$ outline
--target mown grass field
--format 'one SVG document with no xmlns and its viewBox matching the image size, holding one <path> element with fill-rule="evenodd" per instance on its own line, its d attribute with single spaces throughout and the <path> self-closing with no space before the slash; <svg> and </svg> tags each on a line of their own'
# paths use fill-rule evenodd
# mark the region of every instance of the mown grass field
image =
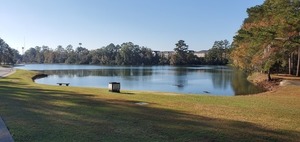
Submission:
<svg viewBox="0 0 300 142">
<path fill-rule="evenodd" d="M 87 88 L 42 85 L 34 83 L 31 79 L 36 73 L 29 71 L 18 70 L 15 74 L 0 79 L 0 115 L 6 123 L 16 142 L 23 141 L 85 141 L 118 141 L 122 142 L 131 141 L 163 141 L 239 141 L 300 141 L 300 87 L 294 86 L 283 87 L 275 91 L 249 96 L 222 97 L 216 96 L 184 95 L 169 93 L 126 91 L 121 90 L 121 94 L 108 92 L 107 89 Z M 138 105 L 139 102 L 149 103 L 147 105 Z"/>
</svg>

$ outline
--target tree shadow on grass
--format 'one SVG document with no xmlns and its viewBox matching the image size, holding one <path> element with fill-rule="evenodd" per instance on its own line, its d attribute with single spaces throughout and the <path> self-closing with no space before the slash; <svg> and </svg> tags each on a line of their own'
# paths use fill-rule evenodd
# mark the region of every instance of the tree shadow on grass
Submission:
<svg viewBox="0 0 300 142">
<path fill-rule="evenodd" d="M 166 109 L 151 107 L 151 104 L 143 106 L 136 105 L 135 101 L 125 100 L 108 100 L 95 98 L 93 94 L 80 94 L 70 91 L 31 88 L 17 82 L 11 82 L 1 82 L 0 87 L 0 114 L 7 124 L 12 134 L 15 141 L 123 141 L 196 141 L 291 141 L 295 141 L 299 140 L 300 136 L 299 132 L 282 130 L 270 130 L 252 123 L 221 119 L 212 118 L 187 114 L 177 111 Z"/>
</svg>

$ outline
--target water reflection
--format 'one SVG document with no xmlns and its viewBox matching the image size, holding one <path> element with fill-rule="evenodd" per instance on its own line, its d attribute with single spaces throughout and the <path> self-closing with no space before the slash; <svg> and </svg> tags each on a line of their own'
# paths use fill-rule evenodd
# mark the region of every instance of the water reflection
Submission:
<svg viewBox="0 0 300 142">
<path fill-rule="evenodd" d="M 208 70 L 211 72 L 211 76 L 214 87 L 220 89 L 224 89 L 229 87 L 231 82 L 233 78 L 232 77 L 232 70 L 230 70 L 227 68 L 215 68 L 217 69 Z"/>
<path fill-rule="evenodd" d="M 48 70 L 38 71 L 49 75 L 56 75 L 60 78 L 66 77 L 66 76 L 70 78 L 74 77 L 78 77 L 97 76 L 121 76 L 125 78 L 126 79 L 130 80 L 134 79 L 130 76 L 151 76 L 153 72 L 152 69 L 129 69 L 125 68 L 127 69 L 111 69 L 85 70 L 84 69 L 78 70 Z"/>
<path fill-rule="evenodd" d="M 233 68 L 225 66 L 201 66 L 185 67 L 163 66 L 145 66 L 139 67 L 117 66 L 93 66 L 85 65 L 81 66 L 75 65 L 27 65 L 22 69 L 38 70 L 41 72 L 50 75 L 46 78 L 36 80 L 36 83 L 56 85 L 57 82 L 69 82 L 71 86 L 101 87 L 107 87 L 107 83 L 112 81 L 121 82 L 121 88 L 127 90 L 142 90 L 153 91 L 172 92 L 183 93 L 202 94 L 204 93 L 218 95 L 242 95 L 261 92 L 262 90 L 250 83 L 246 79 L 246 75 L 242 72 Z"/>
<path fill-rule="evenodd" d="M 247 78 L 246 74 L 236 69 L 233 69 L 234 71 L 233 75 L 232 73 L 233 78 L 231 81 L 231 85 L 235 91 L 235 95 L 243 95 L 259 93 L 264 91 L 263 89 L 256 86 L 255 86 L 249 82 L 248 82 L 246 78 Z"/>
<path fill-rule="evenodd" d="M 177 86 L 180 90 L 181 89 L 186 86 L 188 81 L 187 76 L 187 72 L 189 71 L 185 68 L 181 67 L 177 67 L 175 70 L 175 84 L 173 85 Z"/>
</svg>

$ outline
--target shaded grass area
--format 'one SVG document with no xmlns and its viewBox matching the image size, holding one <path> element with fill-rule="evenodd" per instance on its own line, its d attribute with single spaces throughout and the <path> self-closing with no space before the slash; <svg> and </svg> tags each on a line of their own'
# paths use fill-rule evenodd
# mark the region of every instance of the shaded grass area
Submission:
<svg viewBox="0 0 300 142">
<path fill-rule="evenodd" d="M 170 93 L 123 91 L 119 94 L 111 93 L 104 89 L 41 85 L 33 83 L 31 79 L 36 73 L 27 71 L 18 70 L 16 73 L 8 77 L 0 79 L 0 114 L 3 118 L 12 134 L 15 141 L 127 141 L 296 141 L 300 139 L 300 122 L 299 118 L 300 114 L 300 89 L 294 86 L 283 88 L 275 92 L 270 92 L 260 95 L 250 96 L 228 97 L 201 96 L 191 95 L 181 95 Z M 138 101 L 148 103 L 148 105 L 137 105 Z"/>
</svg>

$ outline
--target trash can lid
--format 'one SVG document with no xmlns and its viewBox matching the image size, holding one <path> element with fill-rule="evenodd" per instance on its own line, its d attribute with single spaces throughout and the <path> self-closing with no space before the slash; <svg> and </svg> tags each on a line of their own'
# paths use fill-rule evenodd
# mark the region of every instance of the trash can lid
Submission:
<svg viewBox="0 0 300 142">
<path fill-rule="evenodd" d="M 120 84 L 120 82 L 109 82 L 109 84 Z"/>
</svg>

